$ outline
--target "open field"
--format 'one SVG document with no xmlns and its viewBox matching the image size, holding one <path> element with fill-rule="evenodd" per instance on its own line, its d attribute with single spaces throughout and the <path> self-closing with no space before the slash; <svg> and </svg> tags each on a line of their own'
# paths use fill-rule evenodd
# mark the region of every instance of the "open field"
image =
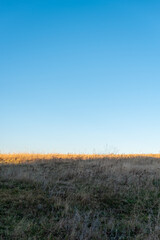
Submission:
<svg viewBox="0 0 160 240">
<path fill-rule="evenodd" d="M 75 155 L 49 154 L 45 155 L 39 154 L 0 154 L 0 239 L 11 240 L 17 239 L 68 240 L 127 240 L 131 239 L 144 240 L 160 240 L 160 155 Z"/>
</svg>

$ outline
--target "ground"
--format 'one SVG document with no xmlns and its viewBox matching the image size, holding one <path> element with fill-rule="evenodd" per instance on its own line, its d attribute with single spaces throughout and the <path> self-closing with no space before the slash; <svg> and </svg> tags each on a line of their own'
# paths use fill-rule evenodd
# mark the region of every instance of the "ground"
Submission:
<svg viewBox="0 0 160 240">
<path fill-rule="evenodd" d="M 66 155 L 52 154 L 48 155 L 32 154 L 0 154 L 0 239 L 11 240 L 30 239 L 49 240 L 117 240 L 121 239 L 126 240 L 132 239 L 143 240 L 156 240 L 160 239 L 160 155 Z"/>
</svg>

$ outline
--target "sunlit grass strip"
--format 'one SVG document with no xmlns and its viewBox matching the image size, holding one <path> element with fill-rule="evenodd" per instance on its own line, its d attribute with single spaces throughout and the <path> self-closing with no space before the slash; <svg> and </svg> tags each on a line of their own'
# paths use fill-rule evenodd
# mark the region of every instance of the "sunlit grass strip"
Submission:
<svg viewBox="0 0 160 240">
<path fill-rule="evenodd" d="M 13 153 L 11 154 L 0 154 L 0 163 L 6 163 L 17 164 L 26 162 L 30 162 L 38 160 L 53 160 L 51 159 L 58 160 L 69 160 L 67 159 L 76 160 L 87 160 L 92 159 L 90 160 L 97 159 L 114 158 L 118 159 L 127 158 L 125 159 L 132 158 L 139 158 L 143 157 L 143 158 L 147 157 L 156 158 L 160 158 L 160 154 L 62 154 L 58 153 L 48 154 L 40 154 L 36 153 L 32 154 L 28 153 Z"/>
</svg>

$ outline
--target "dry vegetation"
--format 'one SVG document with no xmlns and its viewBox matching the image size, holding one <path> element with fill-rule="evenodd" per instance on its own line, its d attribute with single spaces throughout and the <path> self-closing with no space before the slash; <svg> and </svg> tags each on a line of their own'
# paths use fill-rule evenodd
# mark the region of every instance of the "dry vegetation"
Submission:
<svg viewBox="0 0 160 240">
<path fill-rule="evenodd" d="M 0 239 L 19 239 L 82 240 L 117 240 L 121 239 L 126 240 L 132 239 L 143 240 L 156 240 L 160 239 L 160 155 L 72 155 L 50 154 L 46 155 L 34 154 L 0 154 Z"/>
</svg>

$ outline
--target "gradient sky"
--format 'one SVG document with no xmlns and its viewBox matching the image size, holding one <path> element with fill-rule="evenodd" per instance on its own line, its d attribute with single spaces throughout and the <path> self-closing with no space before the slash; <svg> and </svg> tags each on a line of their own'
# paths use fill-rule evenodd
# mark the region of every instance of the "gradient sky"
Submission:
<svg viewBox="0 0 160 240">
<path fill-rule="evenodd" d="M 24 0 L 0 0 L 0 152 L 27 152 L 98 153 L 106 153 L 110 152 L 121 153 L 155 153 L 160 152 L 160 1 L 138 0 L 108 0 L 104 1 L 100 0 Z"/>
</svg>

